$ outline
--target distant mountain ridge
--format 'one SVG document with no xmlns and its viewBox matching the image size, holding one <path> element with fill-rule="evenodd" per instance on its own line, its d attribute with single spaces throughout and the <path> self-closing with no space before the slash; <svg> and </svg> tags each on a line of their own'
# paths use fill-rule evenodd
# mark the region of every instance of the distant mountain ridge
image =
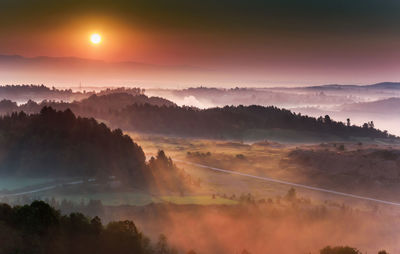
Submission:
<svg viewBox="0 0 400 254">
<path fill-rule="evenodd" d="M 351 111 L 367 113 L 392 114 L 399 114 L 400 112 L 400 98 L 395 97 L 391 98 L 375 101 L 349 104 L 344 105 L 340 108 L 344 111 Z"/>
<path fill-rule="evenodd" d="M 131 61 L 110 62 L 102 60 L 74 57 L 56 57 L 46 56 L 26 57 L 19 55 L 0 55 L 0 66 L 3 64 L 11 65 L 9 64 L 27 66 L 35 64 L 44 66 L 49 65 L 54 65 L 51 67 L 60 67 L 64 66 L 100 68 L 99 67 L 105 68 L 107 67 L 130 68 L 141 69 L 164 70 L 200 70 L 200 68 L 186 65 L 163 65 L 147 63 Z"/>
<path fill-rule="evenodd" d="M 400 89 L 400 82 L 379 82 L 381 83 L 377 83 L 368 85 L 348 85 L 332 84 L 317 86 L 311 86 L 305 88 L 307 89 L 315 89 L 330 90 L 349 89 L 397 89 L 395 90 Z"/>
<path fill-rule="evenodd" d="M 142 86 L 160 84 L 176 85 L 176 82 L 183 82 L 188 83 L 202 80 L 214 72 L 200 67 L 181 65 L 166 65 L 129 61 L 116 62 L 72 57 L 54 57 L 42 56 L 29 58 L 17 55 L 0 55 L 0 81 L 4 84 L 19 84 L 23 83 L 28 84 L 48 84 L 65 87 L 77 86 L 79 84 L 104 87 L 108 85 L 114 86 L 124 84 L 133 84 Z"/>
<path fill-rule="evenodd" d="M 373 85 L 368 85 L 365 87 L 373 88 L 377 88 L 382 89 L 380 88 L 391 89 L 400 89 L 400 82 L 380 82 L 382 83 L 371 84 Z"/>
</svg>

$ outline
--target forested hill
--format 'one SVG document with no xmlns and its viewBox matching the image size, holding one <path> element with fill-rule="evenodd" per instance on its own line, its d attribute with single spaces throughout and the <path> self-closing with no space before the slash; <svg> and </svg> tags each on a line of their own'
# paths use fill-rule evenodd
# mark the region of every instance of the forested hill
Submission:
<svg viewBox="0 0 400 254">
<path fill-rule="evenodd" d="M 71 110 L 57 111 L 50 107 L 43 107 L 39 114 L 14 113 L 0 118 L 0 176 L 4 176 L 67 177 L 94 177 L 101 181 L 106 180 L 113 176 L 125 186 L 138 186 L 158 191 L 183 191 L 198 183 L 181 169 L 176 167 L 172 160 L 161 150 L 146 163 L 146 157 L 141 147 L 119 129 L 111 131 L 104 123 L 99 123 L 93 118 L 76 117 Z"/>
<path fill-rule="evenodd" d="M 40 108 L 51 102 L 56 105 L 61 106 L 67 102 L 69 102 L 70 106 L 75 106 L 81 102 L 85 104 L 84 106 L 96 106 L 101 105 L 101 103 L 106 102 L 108 107 L 111 101 L 120 108 L 122 103 L 148 103 L 156 105 L 174 105 L 174 103 L 165 99 L 157 97 L 148 97 L 144 95 L 145 90 L 143 89 L 134 87 L 130 88 L 121 87 L 113 88 L 108 88 L 97 92 L 95 91 L 85 91 L 81 92 L 70 89 L 59 89 L 54 87 L 50 88 L 46 86 L 42 85 L 0 85 L 0 101 L 4 102 L 13 102 L 23 103 L 30 102 L 28 106 L 33 106 L 32 102 L 38 104 L 42 104 Z M 4 112 L 0 102 L 0 113 Z M 15 103 L 14 110 L 17 110 L 17 104 Z M 28 110 L 31 108 L 24 108 L 24 110 Z M 119 100 L 120 104 L 115 104 Z M 98 105 L 93 105 L 93 103 L 98 104 Z M 32 107 L 31 110 L 35 110 Z"/>
<path fill-rule="evenodd" d="M 69 103 L 49 101 L 38 103 L 31 101 L 19 106 L 14 102 L 6 100 L 0 101 L 0 114 L 9 114 L 13 112 L 23 111 L 27 113 L 37 113 L 45 106 L 49 106 L 58 110 L 70 109 L 77 115 L 85 117 L 93 117 L 105 122 L 114 128 L 120 128 L 125 130 L 156 134 L 163 134 L 187 137 L 248 140 L 257 140 L 270 139 L 289 142 L 296 141 L 304 142 L 313 141 L 334 141 L 365 138 L 372 139 L 393 139 L 397 138 L 385 132 L 375 129 L 372 123 L 361 126 L 348 126 L 344 123 L 331 120 L 329 116 L 317 118 L 300 115 L 287 110 L 271 106 L 267 107 L 254 105 L 250 106 L 227 106 L 220 108 L 199 109 L 190 107 L 179 107 L 170 101 L 157 97 L 148 97 L 144 95 L 135 95 L 124 93 L 112 93 L 103 95 L 93 95 L 88 98 L 78 102 Z"/>
<path fill-rule="evenodd" d="M 67 102 L 61 102 L 45 100 L 39 103 L 31 100 L 24 104 L 18 105 L 17 103 L 10 100 L 0 100 L 0 114 L 8 114 L 15 112 L 23 111 L 30 114 L 39 112 L 45 106 L 60 110 L 70 109 L 76 114 L 81 116 L 101 118 L 112 111 L 119 110 L 133 104 L 143 104 L 147 103 L 152 105 L 163 106 L 175 106 L 176 104 L 163 98 L 157 97 L 151 97 L 141 94 L 136 94 L 121 92 L 115 92 L 121 90 L 121 89 L 116 90 L 106 90 L 100 93 L 101 95 L 94 94 L 87 98 L 69 103 Z"/>
<path fill-rule="evenodd" d="M 100 108 L 104 111 L 109 110 L 117 110 L 133 104 L 143 104 L 147 103 L 152 105 L 161 106 L 175 106 L 176 104 L 166 99 L 158 97 L 149 97 L 142 94 L 134 95 L 127 93 L 112 93 L 108 94 L 98 95 L 93 95 L 88 98 L 76 103 L 85 108 L 91 107 L 92 109 Z"/>
<path fill-rule="evenodd" d="M 37 101 L 48 100 L 58 100 L 69 101 L 78 100 L 89 97 L 93 92 L 86 93 L 74 92 L 70 89 L 64 89 L 50 88 L 43 85 L 7 85 L 3 86 L 0 86 L 0 99 L 7 99 L 15 101 L 24 101 L 33 100 Z"/>
<path fill-rule="evenodd" d="M 307 140 L 308 138 L 327 139 L 349 139 L 353 137 L 364 138 L 396 138 L 386 132 L 375 129 L 372 125 L 364 125 L 364 127 L 354 126 L 347 126 L 343 123 L 334 121 L 328 116 L 316 118 L 300 115 L 284 109 L 280 109 L 276 107 L 250 106 L 228 106 L 221 108 L 213 108 L 201 110 L 196 108 L 182 107 L 160 107 L 148 104 L 140 105 L 135 104 L 127 107 L 122 110 L 114 112 L 108 116 L 110 123 L 123 129 L 144 132 L 196 137 L 238 139 L 267 139 L 273 136 L 283 138 L 289 140 Z"/>
<path fill-rule="evenodd" d="M 71 110 L 57 111 L 48 107 L 44 107 L 39 114 L 29 115 L 21 112 L 0 118 L 0 174 L 14 175 L 57 176 L 74 176 L 103 177 L 116 176 L 136 182 L 146 182 L 148 173 L 146 169 L 145 156 L 142 149 L 120 130 L 111 131 L 106 125 L 97 123 L 94 119 L 76 117 Z"/>
</svg>

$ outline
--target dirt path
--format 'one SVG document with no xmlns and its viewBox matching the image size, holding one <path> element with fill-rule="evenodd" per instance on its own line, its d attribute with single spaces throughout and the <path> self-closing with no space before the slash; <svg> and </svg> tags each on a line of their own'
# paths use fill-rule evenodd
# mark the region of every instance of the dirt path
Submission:
<svg viewBox="0 0 400 254">
<path fill-rule="evenodd" d="M 49 190 L 54 189 L 58 187 L 62 187 L 65 185 L 71 185 L 82 184 L 86 181 L 82 180 L 76 180 L 76 181 L 64 183 L 52 185 L 35 189 L 27 191 L 20 192 L 8 194 L 0 194 L 0 197 L 11 197 L 25 195 L 36 193 Z"/>
<path fill-rule="evenodd" d="M 362 196 L 327 189 L 301 184 L 286 181 L 272 178 L 253 175 L 236 171 L 228 170 L 195 163 L 174 159 L 174 161 L 191 165 L 215 171 L 229 174 L 233 174 L 264 181 L 269 182 L 277 183 L 291 186 L 310 190 L 327 193 L 341 196 L 353 198 L 361 200 L 375 202 L 388 205 L 396 206 L 400 207 L 400 203 L 383 200 Z"/>
</svg>

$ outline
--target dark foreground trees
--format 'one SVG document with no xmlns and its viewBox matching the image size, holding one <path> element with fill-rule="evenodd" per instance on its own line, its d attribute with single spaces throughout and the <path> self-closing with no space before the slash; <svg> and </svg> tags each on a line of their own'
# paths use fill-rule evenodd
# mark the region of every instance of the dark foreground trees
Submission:
<svg viewBox="0 0 400 254">
<path fill-rule="evenodd" d="M 30 254 L 86 254 L 90 253 L 103 254 L 175 254 L 179 252 L 168 244 L 166 236 L 161 235 L 156 243 L 152 243 L 136 226 L 133 221 L 113 221 L 104 226 L 98 217 L 90 218 L 80 213 L 72 213 L 68 215 L 63 215 L 45 202 L 41 201 L 34 201 L 30 205 L 18 206 L 12 207 L 6 204 L 0 204 L 0 254 L 7 254 L 17 253 Z M 320 254 L 362 254 L 356 248 L 339 246 L 335 247 L 328 246 L 320 250 Z M 380 251 L 379 254 L 387 254 L 387 251 Z M 192 250 L 187 253 L 198 253 Z M 252 253 L 245 250 L 241 253 Z"/>
<path fill-rule="evenodd" d="M 320 251 L 320 254 L 361 254 L 361 252 L 355 248 L 354 248 L 347 246 L 338 246 L 334 247 L 328 246 L 324 248 Z"/>
<path fill-rule="evenodd" d="M 35 201 L 29 205 L 12 207 L 6 204 L 0 204 L 0 253 L 25 253 L 68 254 L 72 253 L 77 254 L 85 254 L 90 253 L 103 254 L 123 254 L 132 253 L 136 254 L 165 253 L 165 254 L 176 253 L 174 249 L 168 246 L 166 238 L 162 236 L 161 242 L 153 245 L 147 237 L 140 232 L 132 221 L 123 221 L 111 222 L 105 226 L 103 225 L 98 217 L 89 218 L 79 213 L 72 213 L 69 215 L 62 215 L 43 201 Z"/>
</svg>

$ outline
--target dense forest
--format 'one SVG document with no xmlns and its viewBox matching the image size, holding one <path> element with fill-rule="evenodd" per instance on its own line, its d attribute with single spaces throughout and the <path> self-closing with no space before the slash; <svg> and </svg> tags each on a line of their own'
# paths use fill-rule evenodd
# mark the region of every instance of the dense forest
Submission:
<svg viewBox="0 0 400 254">
<path fill-rule="evenodd" d="M 278 129 L 281 130 L 290 130 L 300 133 L 309 133 L 322 138 L 331 136 L 335 138 L 346 139 L 353 137 L 386 138 L 395 138 L 386 132 L 375 129 L 372 124 L 361 126 L 349 126 L 341 122 L 333 121 L 328 115 L 324 117 L 315 118 L 293 113 L 289 110 L 281 109 L 272 106 L 268 107 L 260 106 L 226 106 L 222 108 L 213 108 L 201 110 L 196 108 L 184 107 L 162 107 L 146 104 L 139 105 L 135 104 L 121 110 L 112 112 L 108 117 L 111 123 L 124 129 L 144 132 L 196 137 L 245 139 L 249 132 L 253 132 Z M 259 137 L 263 137 L 262 131 Z M 263 138 L 269 138 L 266 134 Z"/>
<path fill-rule="evenodd" d="M 141 182 L 146 178 L 146 169 L 145 156 L 140 146 L 133 142 L 129 136 L 123 134 L 119 129 L 112 131 L 105 125 L 97 123 L 94 119 L 76 117 L 71 110 L 57 111 L 49 107 L 44 107 L 39 114 L 29 115 L 22 112 L 0 118 L 0 173 L 10 175 L 26 175 L 79 176 L 89 176 L 108 177 L 112 175 L 118 176 Z"/>
<path fill-rule="evenodd" d="M 83 117 L 92 117 L 108 123 L 112 127 L 133 131 L 149 133 L 205 138 L 251 140 L 255 140 L 276 138 L 290 141 L 325 140 L 344 140 L 354 138 L 396 138 L 386 132 L 375 129 L 372 121 L 360 127 L 350 124 L 350 118 L 347 124 L 334 121 L 328 116 L 316 118 L 294 113 L 290 111 L 271 106 L 228 106 L 217 108 L 200 109 L 192 107 L 178 107 L 175 103 L 160 97 L 149 97 L 144 94 L 144 90 L 139 88 L 120 88 L 108 89 L 97 92 L 74 93 L 70 90 L 51 89 L 44 86 L 26 86 L 0 86 L 2 97 L 7 98 L 0 101 L 0 114 L 5 115 L 21 111 L 28 114 L 39 113 L 43 107 L 51 107 L 57 110 L 65 110 L 69 109 L 77 115 Z M 42 94 L 46 94 L 52 99 L 39 102 L 31 100 L 19 105 L 11 99 L 22 95 L 37 98 Z M 82 95 L 80 100 L 69 102 L 57 101 L 57 97 L 66 95 Z M 207 93 L 216 89 L 196 89 L 196 92 Z M 247 92 L 247 89 L 230 89 L 235 92 L 240 91 Z"/>
<path fill-rule="evenodd" d="M 357 126 L 334 121 L 328 116 L 316 118 L 294 113 L 290 111 L 271 106 L 267 107 L 254 105 L 250 106 L 227 106 L 220 108 L 199 109 L 192 107 L 179 107 L 170 101 L 157 97 L 148 97 L 144 95 L 134 95 L 126 93 L 111 93 L 103 95 L 93 95 L 88 98 L 78 102 L 69 103 L 50 101 L 45 101 L 38 103 L 31 101 L 19 106 L 14 102 L 7 100 L 0 101 L 0 114 L 9 114 L 13 112 L 23 111 L 27 113 L 37 113 L 45 106 L 49 106 L 58 110 L 70 109 L 79 116 L 92 117 L 105 121 L 113 127 L 133 131 L 149 133 L 194 137 L 224 139 L 237 139 L 241 140 L 252 139 L 268 139 L 272 137 L 285 139 L 306 141 L 310 139 L 327 140 L 344 140 L 354 138 L 389 138 L 393 140 L 394 136 L 374 128 L 373 122 L 367 123 L 362 126 Z"/>
<path fill-rule="evenodd" d="M 11 114 L 0 118 L 0 174 L 10 176 L 26 176 L 75 177 L 96 177 L 100 180 L 109 178 L 113 176 L 127 184 L 148 187 L 155 187 L 160 190 L 184 191 L 187 187 L 198 183 L 181 169 L 177 168 L 170 158 L 161 151 L 147 163 L 144 152 L 141 147 L 119 129 L 111 131 L 104 123 L 99 123 L 93 118 L 76 117 L 71 110 L 57 111 L 50 107 L 43 107 L 39 114 L 29 115 L 23 112 Z"/>
<path fill-rule="evenodd" d="M 173 248 L 169 247 L 165 236 L 161 235 L 158 242 L 155 245 L 150 242 L 149 238 L 139 231 L 132 221 L 119 221 L 111 222 L 104 226 L 98 217 L 90 218 L 80 213 L 72 213 L 69 215 L 62 215 L 56 210 L 43 201 L 35 201 L 29 205 L 11 207 L 6 204 L 0 204 L 0 253 L 7 254 L 15 253 L 38 254 L 60 254 L 64 253 L 87 254 L 87 253 L 108 254 L 112 253 L 119 254 L 125 254 L 129 253 L 142 254 L 159 253 L 167 254 L 178 253 Z"/>
<path fill-rule="evenodd" d="M 162 150 L 147 164 L 143 149 L 119 129 L 112 131 L 104 124 L 93 119 L 77 117 L 68 109 L 64 111 L 57 111 L 49 107 L 44 107 L 39 114 L 28 115 L 22 112 L 9 115 L 0 118 L 0 174 L 4 175 L 25 176 L 42 176 L 95 177 L 105 179 L 114 176 L 129 183 L 143 184 L 181 191 L 185 188 L 185 184 L 189 185 L 193 183 L 189 176 L 182 170 L 178 169 Z M 168 182 L 171 186 L 162 185 L 166 178 L 165 174 L 168 175 Z"/>
</svg>

